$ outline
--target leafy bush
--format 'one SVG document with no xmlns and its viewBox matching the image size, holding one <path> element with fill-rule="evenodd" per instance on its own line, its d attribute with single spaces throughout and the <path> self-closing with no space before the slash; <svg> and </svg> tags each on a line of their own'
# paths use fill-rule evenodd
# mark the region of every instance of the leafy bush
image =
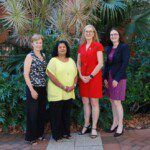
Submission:
<svg viewBox="0 0 150 150">
<path fill-rule="evenodd" d="M 9 126 L 15 127 L 15 126 L 19 125 L 25 128 L 25 85 L 23 80 L 22 73 L 19 73 L 10 75 L 9 72 L 3 71 L 1 67 L 0 69 L 0 86 L 1 84 L 0 91 L 0 122 L 1 124 L 2 122 L 4 131 L 7 131 Z"/>
<path fill-rule="evenodd" d="M 149 69 L 150 71 L 150 61 L 148 58 L 148 57 L 150 54 L 149 49 L 149 45 L 147 39 L 141 39 L 137 38 L 134 40 L 134 44 L 136 44 L 135 49 L 135 56 L 133 57 L 131 57 L 131 59 L 128 71 L 128 75 L 127 94 L 127 100 L 125 103 L 126 106 L 130 112 L 139 112 L 137 111 L 141 110 L 141 112 L 148 112 L 148 107 L 150 104 L 150 95 L 149 90 L 150 92 L 150 84 L 149 80 L 150 76 Z"/>
</svg>

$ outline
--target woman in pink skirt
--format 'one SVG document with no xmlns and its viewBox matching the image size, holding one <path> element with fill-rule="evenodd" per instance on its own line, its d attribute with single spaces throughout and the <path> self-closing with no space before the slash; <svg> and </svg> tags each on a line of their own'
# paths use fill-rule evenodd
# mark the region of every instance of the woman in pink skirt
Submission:
<svg viewBox="0 0 150 150">
<path fill-rule="evenodd" d="M 112 28 L 110 31 L 110 39 L 111 43 L 110 46 L 108 46 L 106 50 L 107 58 L 105 63 L 104 74 L 104 83 L 106 88 L 105 95 L 109 97 L 111 104 L 113 115 L 113 122 L 111 127 L 109 131 L 109 133 L 115 132 L 114 136 L 116 137 L 121 135 L 123 132 L 123 109 L 122 104 L 121 102 L 125 100 L 126 88 L 126 79 L 127 77 L 126 72 L 126 68 L 127 68 L 130 56 L 130 52 L 128 47 L 129 46 L 124 43 L 123 43 L 121 35 L 117 29 L 116 28 Z"/>
</svg>

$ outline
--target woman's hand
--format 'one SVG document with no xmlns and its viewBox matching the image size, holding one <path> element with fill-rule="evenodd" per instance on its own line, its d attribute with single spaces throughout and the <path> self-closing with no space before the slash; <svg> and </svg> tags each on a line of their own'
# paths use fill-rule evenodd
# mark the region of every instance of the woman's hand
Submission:
<svg viewBox="0 0 150 150">
<path fill-rule="evenodd" d="M 108 88 L 109 86 L 108 87 L 108 82 L 105 78 L 104 83 L 105 87 Z"/>
<path fill-rule="evenodd" d="M 88 83 L 89 82 L 91 78 L 88 76 L 81 76 L 81 79 L 84 83 Z"/>
<path fill-rule="evenodd" d="M 81 80 L 85 83 L 86 83 L 86 77 L 84 76 L 80 76 Z"/>
<path fill-rule="evenodd" d="M 66 91 L 67 89 L 67 92 L 72 92 L 70 91 L 74 90 L 74 86 L 71 86 L 67 87 Z"/>
<path fill-rule="evenodd" d="M 31 91 L 31 95 L 33 99 L 37 100 L 38 96 L 38 94 L 34 89 L 32 90 Z"/>
<path fill-rule="evenodd" d="M 113 87 L 117 87 L 118 83 L 117 81 L 113 80 L 112 85 Z"/>
</svg>

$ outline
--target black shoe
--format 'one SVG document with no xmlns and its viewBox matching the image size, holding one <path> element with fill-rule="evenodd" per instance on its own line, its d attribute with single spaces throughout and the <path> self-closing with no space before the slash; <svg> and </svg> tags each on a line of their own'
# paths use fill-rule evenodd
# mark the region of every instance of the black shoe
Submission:
<svg viewBox="0 0 150 150">
<path fill-rule="evenodd" d="M 85 130 L 84 134 L 82 131 L 83 129 L 77 134 L 82 135 L 83 135 L 87 133 L 90 133 L 91 131 L 91 126 L 89 125 L 90 126 L 85 127 L 87 126 L 82 127 L 87 129 Z"/>
<path fill-rule="evenodd" d="M 114 135 L 114 137 L 117 137 L 122 135 L 123 133 L 123 128 L 121 133 L 117 133 L 117 131 Z"/>
<path fill-rule="evenodd" d="M 111 129 L 107 131 L 107 133 L 111 133 L 115 132 L 118 126 L 118 124 L 112 131 Z"/>
</svg>

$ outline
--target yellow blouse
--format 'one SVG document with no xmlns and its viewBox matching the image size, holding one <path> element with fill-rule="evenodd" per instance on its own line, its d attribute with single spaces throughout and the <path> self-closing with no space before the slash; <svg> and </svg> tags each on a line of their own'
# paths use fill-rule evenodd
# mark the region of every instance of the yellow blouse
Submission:
<svg viewBox="0 0 150 150">
<path fill-rule="evenodd" d="M 48 64 L 46 71 L 47 74 L 47 70 L 54 75 L 61 84 L 65 86 L 72 86 L 74 84 L 74 80 L 77 74 L 77 70 L 76 65 L 73 59 L 71 57 L 67 62 L 63 62 L 58 59 L 59 58 L 53 57 Z M 75 95 L 74 90 L 70 92 L 67 92 L 63 90 L 57 86 L 49 79 L 48 82 L 47 92 L 48 94 L 48 101 L 55 101 L 66 100 L 71 99 L 69 98 L 75 99 Z"/>
</svg>

